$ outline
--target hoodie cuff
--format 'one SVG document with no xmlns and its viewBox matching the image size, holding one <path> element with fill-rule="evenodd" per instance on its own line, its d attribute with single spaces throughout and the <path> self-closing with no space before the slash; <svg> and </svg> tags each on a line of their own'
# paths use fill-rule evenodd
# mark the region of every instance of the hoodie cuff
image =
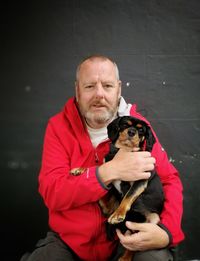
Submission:
<svg viewBox="0 0 200 261">
<path fill-rule="evenodd" d="M 99 174 L 99 167 L 96 167 L 96 177 L 101 186 L 106 190 L 110 190 L 110 189 L 112 185 L 106 186 L 102 180 Z"/>
<path fill-rule="evenodd" d="M 165 225 L 161 223 L 158 223 L 158 226 L 164 230 L 168 235 L 169 239 L 169 243 L 167 247 L 171 246 L 172 242 L 172 237 L 171 232 L 167 229 Z"/>
</svg>

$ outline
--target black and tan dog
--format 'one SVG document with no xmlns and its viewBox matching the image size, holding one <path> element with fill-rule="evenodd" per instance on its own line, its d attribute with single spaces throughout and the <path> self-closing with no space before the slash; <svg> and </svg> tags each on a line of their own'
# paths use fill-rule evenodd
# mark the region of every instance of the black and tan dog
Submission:
<svg viewBox="0 0 200 261">
<path fill-rule="evenodd" d="M 125 226 L 125 221 L 148 222 L 157 224 L 160 220 L 159 215 L 162 209 L 164 201 L 164 196 L 161 183 L 159 178 L 155 171 L 152 171 L 151 176 L 148 180 L 141 180 L 133 182 L 117 181 L 113 183 L 112 187 L 106 195 L 99 202 L 103 212 L 108 217 L 107 230 L 110 240 L 113 236 L 114 231 L 118 226 L 124 233 L 127 229 Z M 143 121 L 130 116 L 123 116 L 116 119 L 108 125 L 108 137 L 110 138 L 111 142 L 110 152 L 105 159 L 107 161 L 111 160 L 115 155 L 119 149 L 124 149 L 128 151 L 151 151 L 154 143 L 155 143 L 155 139 L 149 126 Z M 133 259 L 133 252 L 126 250 L 123 256 L 118 260 L 123 261 L 128 261 Z"/>
</svg>

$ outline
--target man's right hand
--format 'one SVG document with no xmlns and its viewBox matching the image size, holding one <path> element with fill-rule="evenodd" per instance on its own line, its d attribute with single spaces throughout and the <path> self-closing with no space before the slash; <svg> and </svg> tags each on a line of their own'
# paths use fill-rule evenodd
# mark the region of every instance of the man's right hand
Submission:
<svg viewBox="0 0 200 261">
<path fill-rule="evenodd" d="M 99 167 L 99 173 L 100 177 L 105 184 L 107 185 L 113 181 L 116 180 L 130 181 L 134 181 L 142 179 L 148 179 L 150 176 L 150 172 L 154 169 L 155 159 L 156 158 L 152 157 L 150 152 L 144 151 L 128 152 L 122 149 L 120 149 L 115 156 L 111 161 L 105 163 Z"/>
</svg>

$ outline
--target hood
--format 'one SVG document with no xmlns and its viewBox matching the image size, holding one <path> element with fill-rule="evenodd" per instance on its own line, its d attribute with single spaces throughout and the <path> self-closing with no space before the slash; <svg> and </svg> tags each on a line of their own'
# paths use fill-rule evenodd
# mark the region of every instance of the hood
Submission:
<svg viewBox="0 0 200 261">
<path fill-rule="evenodd" d="M 88 150 L 88 144 L 91 144 L 92 147 L 92 145 L 86 126 L 78 109 L 77 103 L 75 97 L 71 98 L 70 98 L 66 103 L 64 107 L 64 114 L 65 118 L 68 123 L 69 127 L 73 133 L 74 136 L 79 140 L 80 146 L 80 147 L 84 153 L 85 150 Z"/>
</svg>

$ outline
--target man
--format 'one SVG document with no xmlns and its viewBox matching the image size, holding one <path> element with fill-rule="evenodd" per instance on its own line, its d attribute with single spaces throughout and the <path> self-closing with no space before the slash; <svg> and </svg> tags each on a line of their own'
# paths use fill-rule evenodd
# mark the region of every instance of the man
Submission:
<svg viewBox="0 0 200 261">
<path fill-rule="evenodd" d="M 117 230 L 118 239 L 124 247 L 135 252 L 134 261 L 145 260 L 173 260 L 169 248 L 178 244 L 184 237 L 181 227 L 182 207 L 182 185 L 177 171 L 168 160 L 165 152 L 157 139 L 151 152 L 128 152 L 120 150 L 112 160 L 104 164 L 103 160 L 109 149 L 109 141 L 107 135 L 107 126 L 116 116 L 130 115 L 145 120 L 140 114 L 136 112 L 136 107 L 126 103 L 121 94 L 121 83 L 117 66 L 111 59 L 103 56 L 91 56 L 82 61 L 77 69 L 76 80 L 76 97 L 68 100 L 63 111 L 50 119 L 47 127 L 45 136 L 41 169 L 39 177 L 39 190 L 49 211 L 49 224 L 51 231 L 44 240 L 39 241 L 37 248 L 29 257 L 27 261 L 37 261 L 46 260 L 50 261 L 61 260 L 79 260 L 96 261 L 116 260 L 118 253 L 117 242 L 107 240 L 105 229 L 105 218 L 100 209 L 97 201 L 109 191 L 109 184 L 115 180 L 133 181 L 140 179 L 148 179 L 152 170 L 156 168 L 162 182 L 166 200 L 159 225 L 147 223 L 140 223 L 126 222 L 127 229 L 138 232 L 133 234 L 127 233 L 123 234 Z M 81 175 L 73 176 L 69 171 L 82 167 L 86 170 Z"/>
</svg>

